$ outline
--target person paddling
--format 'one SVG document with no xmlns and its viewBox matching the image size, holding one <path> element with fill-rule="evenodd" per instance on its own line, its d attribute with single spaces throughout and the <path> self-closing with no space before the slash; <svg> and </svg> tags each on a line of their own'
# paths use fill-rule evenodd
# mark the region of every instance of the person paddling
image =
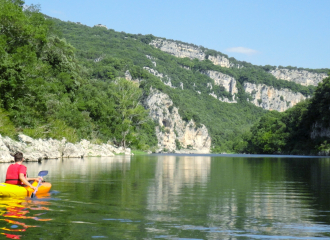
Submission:
<svg viewBox="0 0 330 240">
<path fill-rule="evenodd" d="M 28 178 L 26 177 L 27 173 L 27 167 L 22 164 L 24 160 L 23 155 L 24 154 L 20 152 L 16 152 L 14 156 L 15 164 L 12 164 L 8 167 L 6 175 L 6 179 L 5 183 L 17 185 L 25 185 L 35 190 L 37 188 L 28 182 L 31 181 L 39 181 L 40 178 L 42 181 L 42 177 L 34 178 Z"/>
</svg>

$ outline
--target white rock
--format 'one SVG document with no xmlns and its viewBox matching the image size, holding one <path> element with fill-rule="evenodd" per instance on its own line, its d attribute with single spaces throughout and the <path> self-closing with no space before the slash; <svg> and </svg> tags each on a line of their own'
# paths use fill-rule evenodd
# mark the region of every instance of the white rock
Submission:
<svg viewBox="0 0 330 240">
<path fill-rule="evenodd" d="M 34 139 L 30 137 L 20 133 L 19 138 L 20 141 L 15 141 L 7 137 L 0 137 L 0 162 L 8 162 L 13 161 L 13 157 L 10 155 L 13 155 L 18 151 L 23 153 L 24 157 L 27 161 L 39 161 L 43 159 L 55 159 L 63 157 L 66 158 L 80 158 L 86 156 L 103 156 L 105 157 L 114 156 L 114 153 L 119 154 L 121 153 L 128 154 L 132 153 L 130 149 L 117 148 L 109 144 L 103 144 L 99 145 L 95 144 L 91 144 L 88 140 L 82 140 L 78 143 L 75 144 L 66 142 L 66 140 L 64 137 L 61 141 L 52 139 Z"/>
<path fill-rule="evenodd" d="M 267 110 L 274 110 L 282 112 L 292 107 L 301 101 L 306 99 L 305 96 L 298 92 L 297 93 L 293 92 L 289 89 L 284 88 L 279 90 L 264 84 L 259 84 L 259 85 L 247 82 L 244 82 L 243 86 L 246 93 L 250 93 L 253 98 L 252 103 L 259 107 L 261 107 Z"/>
<path fill-rule="evenodd" d="M 271 70 L 270 73 L 278 79 L 280 79 L 294 82 L 300 84 L 304 86 L 308 86 L 310 85 L 317 86 L 319 82 L 320 82 L 329 75 L 322 73 L 317 73 L 309 72 L 305 70 L 300 70 L 280 69 L 274 69 L 276 70 Z"/>
<path fill-rule="evenodd" d="M 84 155 L 84 151 L 82 147 L 78 145 L 76 145 L 72 143 L 66 143 L 62 155 L 63 158 L 82 158 Z"/>
<path fill-rule="evenodd" d="M 224 74 L 220 72 L 208 70 L 204 73 L 212 79 L 214 80 L 214 84 L 219 86 L 223 86 L 226 90 L 228 92 L 234 95 L 239 92 L 236 86 L 236 80 L 232 77 L 228 75 Z"/>
<path fill-rule="evenodd" d="M 180 142 L 180 143 L 183 148 L 187 148 L 190 144 L 192 148 L 200 152 L 210 152 L 211 140 L 206 127 L 201 124 L 201 127 L 197 128 L 195 123 L 192 120 L 188 123 L 182 120 L 181 116 L 180 116 L 176 107 L 173 107 L 173 103 L 169 96 L 157 90 L 151 89 L 151 92 L 144 104 L 149 110 L 149 114 L 151 118 L 158 122 L 158 126 L 156 128 L 156 133 L 158 141 L 158 145 L 159 149 L 155 152 L 161 152 L 166 148 L 168 152 L 172 152 L 176 150 L 176 142 Z M 170 106 L 172 108 L 170 113 L 169 109 Z"/>
<path fill-rule="evenodd" d="M 9 150 L 5 144 L 2 140 L 2 136 L 0 134 L 0 162 L 9 162 L 13 161 L 13 157 L 10 155 L 10 151 Z"/>
<path fill-rule="evenodd" d="M 209 56 L 207 57 L 203 50 L 199 47 L 192 45 L 185 44 L 172 41 L 168 40 L 160 39 L 161 38 L 153 40 L 153 41 L 149 44 L 163 51 L 173 55 L 180 58 L 184 58 L 186 57 L 192 59 L 205 60 L 206 58 L 213 62 L 213 64 L 229 68 L 229 67 L 233 67 L 236 65 L 229 61 L 229 59 L 224 56 L 219 55 L 215 57 L 216 56 Z M 242 66 L 236 66 L 239 68 Z"/>
<path fill-rule="evenodd" d="M 131 149 L 130 148 L 126 148 L 124 154 L 127 155 L 131 155 Z"/>
</svg>

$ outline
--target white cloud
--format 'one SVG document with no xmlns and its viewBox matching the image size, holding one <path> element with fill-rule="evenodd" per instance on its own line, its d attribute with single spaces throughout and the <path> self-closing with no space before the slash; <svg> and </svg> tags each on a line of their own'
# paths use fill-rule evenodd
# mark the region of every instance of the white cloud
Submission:
<svg viewBox="0 0 330 240">
<path fill-rule="evenodd" d="M 226 49 L 227 52 L 242 53 L 240 54 L 251 55 L 258 53 L 258 51 L 253 49 L 242 47 L 234 47 Z"/>
</svg>

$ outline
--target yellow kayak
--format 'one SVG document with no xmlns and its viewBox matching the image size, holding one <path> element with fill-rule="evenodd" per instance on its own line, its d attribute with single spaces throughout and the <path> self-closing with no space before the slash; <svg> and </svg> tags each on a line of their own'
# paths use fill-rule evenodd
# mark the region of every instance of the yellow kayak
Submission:
<svg viewBox="0 0 330 240">
<path fill-rule="evenodd" d="M 33 191 L 34 190 L 29 187 L 16 185 L 4 183 L 0 183 L 0 197 L 22 197 L 31 196 L 31 195 Z M 38 188 L 36 195 L 48 193 L 50 191 L 51 187 L 51 183 L 45 182 L 43 182 Z M 37 186 L 39 182 L 35 181 L 32 184 L 32 186 Z"/>
</svg>

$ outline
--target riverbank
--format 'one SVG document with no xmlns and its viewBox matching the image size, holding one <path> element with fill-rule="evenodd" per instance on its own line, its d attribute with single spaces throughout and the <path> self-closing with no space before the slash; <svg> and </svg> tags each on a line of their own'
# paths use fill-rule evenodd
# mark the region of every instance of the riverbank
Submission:
<svg viewBox="0 0 330 240">
<path fill-rule="evenodd" d="M 40 161 L 44 159 L 74 158 L 93 157 L 109 157 L 114 156 L 119 154 L 132 155 L 131 149 L 129 148 L 118 147 L 108 144 L 94 144 L 89 141 L 84 139 L 77 143 L 73 143 L 67 142 L 65 138 L 61 140 L 49 139 L 34 139 L 28 136 L 23 134 L 18 134 L 18 142 L 8 137 L 2 137 L 0 134 L 0 162 L 9 162 L 13 161 L 12 155 L 19 151 L 23 153 L 26 161 Z"/>
</svg>

